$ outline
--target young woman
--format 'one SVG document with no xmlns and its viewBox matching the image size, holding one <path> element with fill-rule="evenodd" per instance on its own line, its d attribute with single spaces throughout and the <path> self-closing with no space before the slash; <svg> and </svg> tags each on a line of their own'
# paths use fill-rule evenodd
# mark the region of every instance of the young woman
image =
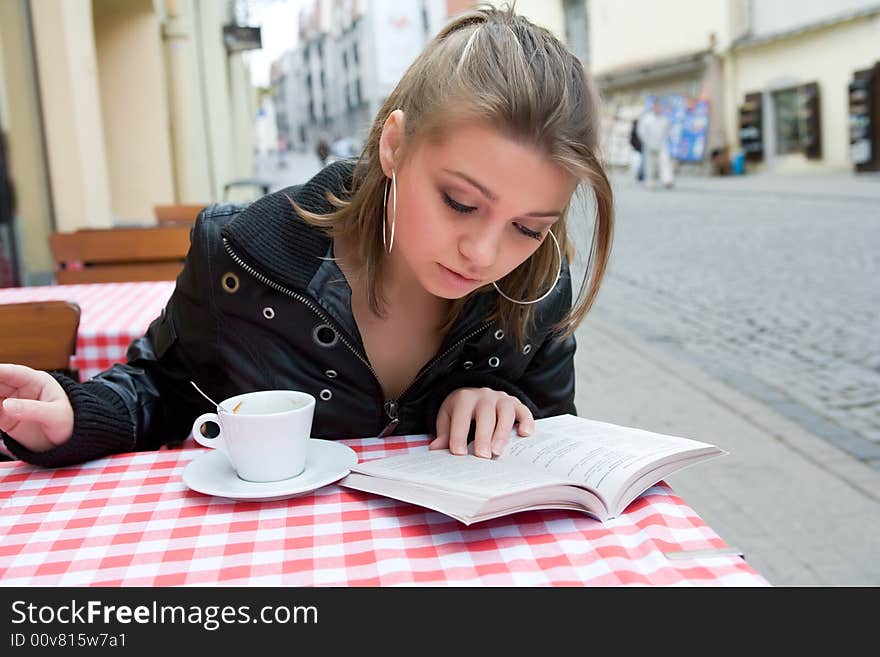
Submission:
<svg viewBox="0 0 880 657">
<path fill-rule="evenodd" d="M 187 436 L 194 418 L 211 407 L 189 384 L 193 380 L 215 400 L 258 389 L 299 389 L 317 398 L 312 436 L 330 439 L 412 433 L 436 434 L 431 446 L 465 454 L 470 432 L 477 456 L 499 454 L 514 427 L 527 436 L 536 417 L 574 412 L 573 331 L 596 297 L 610 250 L 613 219 L 611 190 L 598 153 L 597 103 L 581 64 L 552 34 L 507 10 L 484 8 L 456 18 L 426 47 L 379 111 L 359 160 L 332 163 L 306 184 L 268 195 L 246 207 L 212 205 L 201 214 L 192 233 L 190 254 L 166 309 L 128 350 L 127 360 L 84 383 L 14 365 L 0 365 L 0 426 L 9 449 L 24 461 L 47 466 L 67 465 L 118 452 L 152 449 Z M 565 222 L 571 199 L 579 186 L 594 197 L 596 214 L 586 274 L 574 305 L 568 263 L 572 251 Z"/>
</svg>

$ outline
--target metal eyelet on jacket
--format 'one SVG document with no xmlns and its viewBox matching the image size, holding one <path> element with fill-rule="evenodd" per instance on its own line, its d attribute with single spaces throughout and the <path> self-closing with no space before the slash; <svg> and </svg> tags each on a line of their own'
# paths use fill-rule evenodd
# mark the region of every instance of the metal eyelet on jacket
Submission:
<svg viewBox="0 0 880 657">
<path fill-rule="evenodd" d="M 320 391 L 319 396 L 321 400 L 325 401 L 329 401 L 332 397 L 332 392 L 328 389 L 324 389 Z"/>
<path fill-rule="evenodd" d="M 489 359 L 489 363 L 490 367 L 497 368 L 500 364 L 500 359 L 496 356 L 494 356 Z"/>
<path fill-rule="evenodd" d="M 471 361 L 465 361 L 461 366 L 465 369 L 470 369 L 473 367 L 474 363 Z"/>
<path fill-rule="evenodd" d="M 264 317 L 269 320 L 274 319 L 275 315 L 275 312 L 273 308 L 269 307 L 265 307 L 262 312 Z"/>
<path fill-rule="evenodd" d="M 532 348 L 530 344 L 527 344 L 523 347 L 522 352 L 525 356 L 526 355 L 530 353 L 531 349 Z"/>
<path fill-rule="evenodd" d="M 235 273 L 227 272 L 221 276 L 221 286 L 224 291 L 231 294 L 236 293 L 241 285 L 238 277 Z"/>
<path fill-rule="evenodd" d="M 503 339 L 504 335 L 505 335 L 503 330 L 500 329 L 495 332 L 494 336 L 496 340 L 500 340 Z"/>
<path fill-rule="evenodd" d="M 338 340 L 338 335 L 332 327 L 327 324 L 321 324 L 314 327 L 312 335 L 313 339 L 316 344 L 322 347 L 329 348 L 335 346 Z"/>
<path fill-rule="evenodd" d="M 325 371 L 325 375 L 329 378 L 334 379 L 337 377 L 337 373 L 335 370 L 329 369 Z"/>
</svg>

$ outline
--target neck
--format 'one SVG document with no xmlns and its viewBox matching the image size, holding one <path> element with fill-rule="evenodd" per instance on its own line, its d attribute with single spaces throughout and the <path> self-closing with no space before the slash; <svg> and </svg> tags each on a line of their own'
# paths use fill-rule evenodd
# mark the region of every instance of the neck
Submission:
<svg viewBox="0 0 880 657">
<path fill-rule="evenodd" d="M 439 326 L 453 301 L 444 298 L 438 297 L 426 291 L 403 259 L 397 254 L 388 255 L 381 285 L 381 289 L 390 313 L 399 312 L 417 321 L 424 319 Z"/>
<path fill-rule="evenodd" d="M 415 323 L 424 325 L 426 323 L 439 330 L 447 311 L 453 302 L 429 293 L 421 285 L 398 252 L 384 255 L 386 260 L 381 282 L 379 287 L 384 300 L 387 317 L 407 316 Z M 338 264 L 346 277 L 352 290 L 353 302 L 359 305 L 366 300 L 369 282 L 360 274 L 362 270 L 356 257 L 355 250 L 341 240 L 336 240 L 334 246 L 334 254 L 338 259 Z"/>
</svg>

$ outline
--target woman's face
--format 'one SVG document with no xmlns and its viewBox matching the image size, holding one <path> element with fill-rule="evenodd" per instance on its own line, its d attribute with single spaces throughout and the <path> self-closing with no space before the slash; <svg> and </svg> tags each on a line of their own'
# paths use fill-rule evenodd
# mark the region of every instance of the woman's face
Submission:
<svg viewBox="0 0 880 657">
<path fill-rule="evenodd" d="M 548 236 L 548 232 L 570 199 L 577 185 L 575 177 L 530 147 L 519 144 L 487 126 L 471 125 L 454 130 L 438 143 L 423 141 L 396 172 L 397 204 L 394 244 L 391 256 L 397 275 L 412 275 L 428 293 L 442 298 L 456 299 L 505 276 L 528 258 Z M 390 231 L 393 201 L 389 189 L 387 227 Z"/>
</svg>

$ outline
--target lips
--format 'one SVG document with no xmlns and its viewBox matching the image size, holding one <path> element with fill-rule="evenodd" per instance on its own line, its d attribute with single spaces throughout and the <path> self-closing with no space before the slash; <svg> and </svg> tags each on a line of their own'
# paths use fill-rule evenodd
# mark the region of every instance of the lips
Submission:
<svg viewBox="0 0 880 657">
<path fill-rule="evenodd" d="M 466 275 L 461 273 L 456 270 L 440 265 L 450 272 L 465 280 L 470 281 L 475 283 L 480 282 L 481 279 Z"/>
</svg>

